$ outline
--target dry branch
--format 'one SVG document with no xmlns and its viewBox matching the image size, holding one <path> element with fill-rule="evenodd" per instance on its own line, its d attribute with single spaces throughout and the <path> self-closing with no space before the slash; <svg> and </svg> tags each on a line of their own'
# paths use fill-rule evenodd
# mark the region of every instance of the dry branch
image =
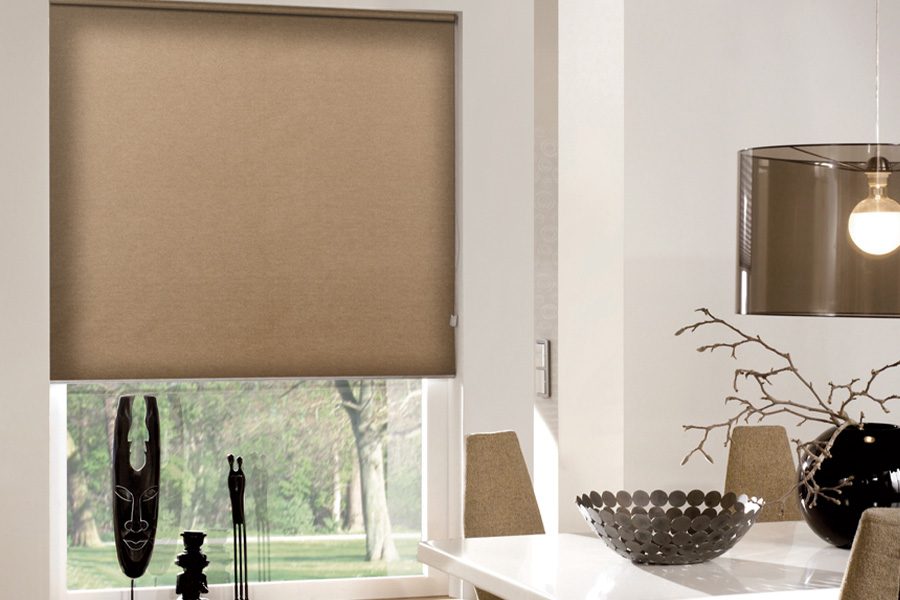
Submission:
<svg viewBox="0 0 900 600">
<path fill-rule="evenodd" d="M 704 447 L 713 431 L 724 431 L 724 446 L 730 445 L 734 427 L 741 423 L 759 422 L 775 415 L 789 415 L 798 418 L 797 426 L 810 422 L 817 422 L 836 427 L 833 433 L 827 441 L 809 441 L 793 440 L 800 464 L 809 458 L 811 465 L 791 491 L 800 488 L 813 506 L 819 498 L 837 503 L 842 488 L 852 483 L 849 479 L 829 488 L 819 487 L 814 478 L 824 461 L 828 458 L 837 436 L 848 427 L 861 428 L 866 416 L 861 410 L 858 418 L 850 417 L 849 407 L 855 400 L 868 399 L 878 404 L 885 413 L 890 412 L 886 405 L 888 401 L 900 398 L 898 393 L 880 397 L 872 393 L 872 387 L 877 378 L 885 372 L 900 366 L 900 361 L 872 370 L 864 386 L 860 387 L 860 379 L 854 379 L 844 384 L 828 383 L 828 394 L 824 398 L 812 383 L 799 372 L 789 353 L 781 351 L 763 341 L 759 336 L 752 336 L 724 320 L 717 317 L 705 308 L 698 308 L 704 318 L 677 331 L 676 336 L 710 326 L 724 328 L 737 338 L 733 341 L 713 343 L 697 347 L 698 352 L 728 351 L 733 359 L 737 359 L 738 349 L 756 346 L 775 357 L 781 364 L 766 370 L 735 368 L 733 383 L 734 395 L 725 397 L 725 403 L 737 405 L 737 413 L 725 422 L 702 426 L 684 425 L 686 431 L 696 430 L 704 432 L 700 441 L 682 460 L 683 465 L 697 452 L 709 461 L 714 462 Z M 800 384 L 805 396 L 798 399 L 779 398 L 773 389 L 777 382 L 788 378 Z M 740 382 L 750 382 L 758 396 L 752 397 L 741 393 Z M 839 402 L 836 398 L 836 394 L 844 397 Z"/>
</svg>

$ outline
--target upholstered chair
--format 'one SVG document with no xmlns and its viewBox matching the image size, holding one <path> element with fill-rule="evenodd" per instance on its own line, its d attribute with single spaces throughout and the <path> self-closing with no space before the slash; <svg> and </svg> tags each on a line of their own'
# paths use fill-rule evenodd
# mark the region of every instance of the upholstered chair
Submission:
<svg viewBox="0 0 900 600">
<path fill-rule="evenodd" d="M 464 536 L 477 537 L 540 534 L 545 532 L 532 484 L 516 434 L 513 430 L 493 433 L 482 433 L 469 435 L 466 440 L 466 465 L 464 511 Z M 476 588 L 477 600 L 498 600 L 496 596 Z"/>
<path fill-rule="evenodd" d="M 797 483 L 797 473 L 792 451 L 784 426 L 738 426 L 733 429 L 724 491 L 761 498 L 767 503 L 773 503 L 785 495 Z M 793 521 L 802 519 L 798 495 L 795 489 L 781 504 L 767 504 L 763 510 L 758 522 L 777 521 Z"/>
<path fill-rule="evenodd" d="M 870 508 L 863 513 L 852 546 L 849 560 L 843 579 L 839 600 L 896 600 L 900 591 L 900 508 Z"/>
</svg>

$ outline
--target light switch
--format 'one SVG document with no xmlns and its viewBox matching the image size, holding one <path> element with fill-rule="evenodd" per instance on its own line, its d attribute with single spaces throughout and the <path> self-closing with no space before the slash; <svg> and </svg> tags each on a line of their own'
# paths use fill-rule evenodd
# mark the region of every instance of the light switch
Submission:
<svg viewBox="0 0 900 600">
<path fill-rule="evenodd" d="M 537 339 L 535 346 L 535 367 L 541 369 L 546 369 L 548 361 L 548 351 L 549 341 L 545 339 Z"/>
<path fill-rule="evenodd" d="M 544 398 L 550 398 L 550 367 L 549 340 L 543 339 L 537 339 L 535 345 L 535 392 L 537 396 Z"/>
<path fill-rule="evenodd" d="M 537 396 L 546 398 L 549 397 L 549 393 L 547 375 L 547 371 L 544 369 L 536 369 L 535 374 L 535 392 Z"/>
</svg>

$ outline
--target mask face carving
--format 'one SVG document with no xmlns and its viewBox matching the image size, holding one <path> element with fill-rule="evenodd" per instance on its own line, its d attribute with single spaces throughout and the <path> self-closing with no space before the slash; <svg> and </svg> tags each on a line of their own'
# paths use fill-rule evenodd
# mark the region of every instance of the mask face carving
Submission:
<svg viewBox="0 0 900 600">
<path fill-rule="evenodd" d="M 132 467 L 130 457 L 130 444 L 128 437 L 132 421 L 132 404 L 135 396 L 122 396 L 119 400 L 114 432 L 113 451 L 113 507 L 115 542 L 120 567 L 126 576 L 133 579 L 143 575 L 149 564 L 154 547 L 159 503 L 160 457 L 159 417 L 156 398 L 152 396 L 143 396 L 146 408 L 145 424 L 149 438 L 146 443 L 144 464 L 138 471 Z"/>
</svg>

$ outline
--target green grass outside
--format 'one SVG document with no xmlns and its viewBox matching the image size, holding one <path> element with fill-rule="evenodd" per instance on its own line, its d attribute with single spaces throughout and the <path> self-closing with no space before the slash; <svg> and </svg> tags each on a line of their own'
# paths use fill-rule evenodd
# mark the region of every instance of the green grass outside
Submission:
<svg viewBox="0 0 900 600">
<path fill-rule="evenodd" d="M 339 539 L 324 537 L 320 540 L 279 540 L 270 542 L 270 581 L 372 577 L 422 574 L 422 565 L 415 559 L 418 540 L 405 537 L 394 540 L 401 559 L 389 562 L 365 562 L 365 539 Z M 67 581 L 69 590 L 116 588 L 128 587 L 129 582 L 119 569 L 114 547 L 107 544 L 100 548 L 68 548 Z M 136 581 L 136 587 L 165 586 L 174 587 L 176 575 L 182 570 L 174 564 L 174 557 L 183 550 L 183 546 L 158 544 L 154 552 L 153 562 L 145 575 Z M 233 570 L 231 542 L 204 544 L 203 550 L 211 563 L 205 570 L 209 584 L 231 583 Z M 249 582 L 254 583 L 262 580 L 257 543 L 248 540 Z"/>
</svg>

